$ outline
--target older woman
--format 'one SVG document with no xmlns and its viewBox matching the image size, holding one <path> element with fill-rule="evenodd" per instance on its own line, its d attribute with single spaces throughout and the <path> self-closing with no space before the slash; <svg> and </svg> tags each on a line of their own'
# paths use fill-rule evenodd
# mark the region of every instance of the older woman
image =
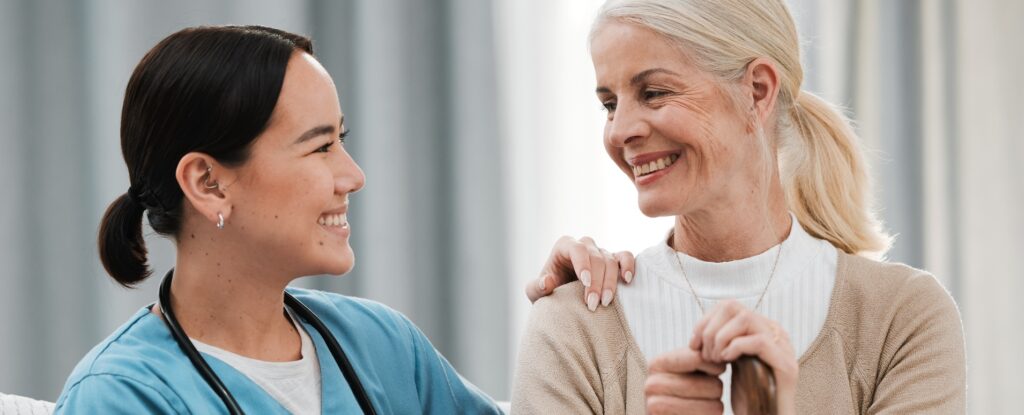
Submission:
<svg viewBox="0 0 1024 415">
<path fill-rule="evenodd" d="M 616 304 L 589 314 L 579 302 L 584 289 L 579 283 L 564 286 L 534 306 L 520 356 L 513 394 L 513 411 L 524 413 L 717 413 L 730 410 L 726 364 L 742 355 L 757 356 L 771 368 L 777 381 L 778 413 L 953 413 L 965 411 L 965 359 L 961 322 L 954 302 L 932 275 L 906 266 L 870 260 L 868 254 L 884 253 L 890 242 L 869 208 L 868 176 L 850 124 L 832 106 L 800 88 L 803 75 L 795 26 L 783 0 L 610 0 L 602 7 L 591 32 L 591 51 L 597 78 L 596 95 L 608 112 L 604 141 L 608 154 L 636 186 L 640 210 L 648 216 L 675 216 L 675 226 L 665 238 L 636 257 L 636 282 L 621 289 Z"/>
</svg>

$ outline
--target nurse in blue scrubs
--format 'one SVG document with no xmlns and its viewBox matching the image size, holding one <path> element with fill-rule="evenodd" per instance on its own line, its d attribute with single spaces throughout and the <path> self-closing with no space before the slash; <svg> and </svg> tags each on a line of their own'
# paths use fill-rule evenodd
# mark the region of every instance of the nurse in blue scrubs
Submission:
<svg viewBox="0 0 1024 415">
<path fill-rule="evenodd" d="M 164 276 L 164 295 L 158 305 L 143 308 L 84 357 L 71 374 L 57 403 L 56 413 L 120 414 L 163 413 L 228 413 L 228 397 L 245 413 L 499 414 L 493 401 L 460 376 L 408 318 L 379 303 L 330 293 L 286 287 L 293 279 L 306 275 L 347 273 L 355 261 L 349 242 L 348 197 L 364 185 L 364 174 L 342 146 L 348 131 L 332 79 L 313 56 L 309 39 L 275 29 L 233 26 L 188 28 L 166 38 L 153 48 L 136 67 L 127 87 L 122 115 L 121 144 L 130 177 L 131 189 L 108 207 L 100 226 L 99 249 L 102 262 L 113 279 L 129 288 L 150 276 L 142 230 L 144 214 L 155 231 L 174 240 L 177 250 L 175 268 Z M 595 248 L 591 241 L 559 241 L 539 281 L 528 289 L 532 299 L 577 274 L 598 291 L 611 286 L 633 266 Z M 326 330 L 318 330 L 301 309 L 307 307 Z M 328 346 L 335 339 L 342 359 Z M 217 383 L 202 374 L 204 364 Z M 172 336 L 171 325 L 180 329 L 180 337 Z M 193 349 L 200 363 L 186 356 Z M 284 299 L 289 293 L 298 303 Z"/>
</svg>

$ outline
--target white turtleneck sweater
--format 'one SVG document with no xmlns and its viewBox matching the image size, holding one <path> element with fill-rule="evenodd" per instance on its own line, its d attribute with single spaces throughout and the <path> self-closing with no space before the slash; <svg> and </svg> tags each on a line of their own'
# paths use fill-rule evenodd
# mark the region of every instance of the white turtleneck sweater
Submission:
<svg viewBox="0 0 1024 415">
<path fill-rule="evenodd" d="M 793 216 L 790 234 L 781 244 L 753 257 L 722 263 L 705 262 L 673 250 L 665 240 L 636 256 L 636 277 L 630 285 L 621 286 L 617 295 L 634 338 L 647 361 L 668 351 L 687 346 L 695 326 L 701 317 L 701 311 L 685 280 L 674 255 L 679 255 L 688 278 L 706 310 L 710 310 L 722 299 L 735 299 L 750 309 L 754 308 L 761 294 L 765 293 L 761 307 L 755 311 L 779 323 L 787 333 L 798 357 L 804 353 L 823 327 L 828 311 L 837 270 L 837 251 L 831 244 L 808 234 Z M 729 388 L 731 373 L 727 371 L 721 378 L 725 387 L 723 394 L 726 413 L 733 413 L 729 404 Z M 773 277 L 765 292 L 780 246 L 782 251 Z"/>
</svg>

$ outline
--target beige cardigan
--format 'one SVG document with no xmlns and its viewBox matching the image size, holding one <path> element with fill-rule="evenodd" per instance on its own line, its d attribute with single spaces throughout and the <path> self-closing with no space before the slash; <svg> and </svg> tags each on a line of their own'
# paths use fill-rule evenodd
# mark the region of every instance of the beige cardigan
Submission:
<svg viewBox="0 0 1024 415">
<path fill-rule="evenodd" d="M 799 360 L 797 407 L 799 414 L 940 414 L 965 412 L 966 373 L 963 331 L 959 313 L 951 297 L 930 274 L 903 265 L 878 262 L 840 252 L 829 312 L 821 332 Z M 532 308 L 528 326 L 521 345 L 512 396 L 512 412 L 520 414 L 644 414 L 644 387 L 647 365 L 617 302 L 589 313 L 582 301 L 584 288 L 577 282 L 558 288 L 553 295 L 538 301 Z"/>
</svg>

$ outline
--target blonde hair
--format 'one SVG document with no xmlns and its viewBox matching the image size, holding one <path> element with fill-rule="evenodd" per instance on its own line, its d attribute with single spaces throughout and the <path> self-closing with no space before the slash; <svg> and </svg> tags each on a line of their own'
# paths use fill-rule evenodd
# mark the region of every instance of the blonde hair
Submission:
<svg viewBox="0 0 1024 415">
<path fill-rule="evenodd" d="M 803 77 L 796 26 L 784 2 L 780 0 L 608 0 L 601 9 L 592 27 L 591 36 L 609 19 L 645 27 L 675 42 L 698 67 L 726 82 L 738 81 L 745 73 L 750 62 L 759 57 L 767 57 L 777 65 L 779 82 L 777 144 L 776 149 L 780 176 L 789 208 L 807 232 L 850 254 L 884 254 L 892 243 L 871 207 L 871 186 L 861 148 L 849 120 L 834 106 L 801 88 Z M 763 133 L 762 138 L 767 157 L 769 148 Z"/>
</svg>

